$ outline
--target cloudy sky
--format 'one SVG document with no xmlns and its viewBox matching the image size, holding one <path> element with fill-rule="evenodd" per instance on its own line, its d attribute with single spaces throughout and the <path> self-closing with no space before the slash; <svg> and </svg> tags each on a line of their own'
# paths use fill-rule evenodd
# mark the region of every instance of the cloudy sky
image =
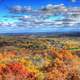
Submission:
<svg viewBox="0 0 80 80">
<path fill-rule="evenodd" d="M 2 14 L 7 14 L 7 12 L 6 8 L 11 6 L 14 5 L 22 5 L 26 6 L 24 5 L 31 6 L 34 8 L 40 8 L 38 7 L 43 6 L 49 4 L 61 4 L 62 3 L 66 5 L 67 6 L 80 6 L 80 0 L 0 0 L 0 14 L 1 12 L 0 16 Z"/>
<path fill-rule="evenodd" d="M 47 16 L 43 14 L 42 16 L 39 15 L 35 16 L 29 15 L 29 16 L 26 14 L 22 16 L 18 17 L 13 17 L 15 18 L 8 16 L 12 14 L 11 12 L 10 14 L 8 8 L 15 5 L 19 5 L 18 8 L 19 10 L 21 5 L 21 7 L 27 6 L 31 6 L 33 9 L 33 10 L 42 8 L 40 7 L 43 6 L 46 8 L 46 6 L 52 6 L 58 4 L 56 5 L 64 4 L 64 6 L 70 6 L 68 7 L 72 6 L 75 7 L 73 6 L 78 6 L 79 8 L 80 4 L 80 0 L 0 0 L 0 33 L 14 33 L 18 32 L 16 33 L 23 32 L 49 32 L 47 31 L 52 32 L 67 32 L 76 31 L 80 31 L 80 26 L 79 28 L 80 22 L 80 15 L 76 17 L 75 16 L 73 21 L 72 19 L 69 23 L 68 21 L 68 24 L 64 21 L 65 17 L 64 15 L 60 15 L 54 16 L 55 15 Z M 60 20 L 62 21 L 57 21 L 56 23 L 56 20 Z M 16 15 L 15 13 L 14 15 Z"/>
</svg>

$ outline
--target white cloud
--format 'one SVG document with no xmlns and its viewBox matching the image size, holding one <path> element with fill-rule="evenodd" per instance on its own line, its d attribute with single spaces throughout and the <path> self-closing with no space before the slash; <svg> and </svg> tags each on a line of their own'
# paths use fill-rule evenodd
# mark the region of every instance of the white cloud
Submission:
<svg viewBox="0 0 80 80">
<path fill-rule="evenodd" d="M 23 12 L 27 12 L 32 11 L 32 7 L 30 6 L 23 6 L 22 10 Z"/>
<path fill-rule="evenodd" d="M 14 13 L 18 13 L 22 12 L 22 6 L 18 5 L 14 5 L 16 6 L 12 6 L 9 10 L 10 10 L 10 12 Z"/>
<path fill-rule="evenodd" d="M 72 2 L 76 2 L 76 0 L 71 0 Z"/>
<path fill-rule="evenodd" d="M 80 23 L 80 16 L 78 13 L 77 17 L 73 17 L 73 14 L 64 13 L 64 12 L 65 8 L 67 10 L 69 9 L 65 7 L 64 4 L 57 5 L 49 4 L 46 6 L 44 6 L 44 7 L 37 10 L 32 10 L 31 6 L 27 7 L 28 6 L 21 6 L 19 5 L 11 7 L 11 10 L 15 12 L 16 13 L 17 12 L 21 12 L 21 13 L 25 11 L 26 13 L 26 11 L 30 11 L 30 13 L 31 14 L 27 15 L 28 14 L 20 16 L 15 18 L 11 17 L 10 20 L 14 19 L 13 20 L 15 21 L 10 22 L 12 21 L 8 22 L 10 21 L 6 22 L 7 21 L 0 22 L 0 26 L 12 26 L 16 27 L 14 26 L 19 27 L 34 28 L 34 29 L 37 28 L 46 28 L 53 27 L 51 28 L 56 27 L 67 27 L 65 26 L 70 27 L 75 27 L 75 25 Z M 63 14 L 58 13 L 59 12 L 63 13 Z M 36 12 L 35 13 L 35 14 L 32 13 Z M 9 18 L 6 19 L 9 20 Z M 37 14 L 40 13 L 42 14 Z M 57 12 L 58 14 L 56 15 Z M 78 9 L 77 7 L 76 9 Z"/>
</svg>

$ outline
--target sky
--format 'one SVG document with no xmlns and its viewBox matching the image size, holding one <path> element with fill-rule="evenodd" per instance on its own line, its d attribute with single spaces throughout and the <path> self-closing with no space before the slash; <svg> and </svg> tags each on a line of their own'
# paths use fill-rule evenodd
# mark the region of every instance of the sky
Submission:
<svg viewBox="0 0 80 80">
<path fill-rule="evenodd" d="M 43 5 L 50 4 L 50 3 L 54 4 L 58 4 L 63 3 L 68 6 L 70 5 L 79 6 L 80 4 L 80 0 L 1 0 L 1 2 L 2 2 L 6 5 L 7 4 L 8 5 L 12 4 L 10 5 L 14 4 L 27 5 L 32 5 L 33 7 L 37 7 Z"/>
<path fill-rule="evenodd" d="M 76 6 L 80 7 L 80 0 L 0 0 L 0 21 L 2 19 L 1 16 L 5 15 L 9 15 L 10 13 L 8 11 L 8 7 L 14 6 L 15 5 L 28 6 L 32 6 L 32 8 L 36 9 L 41 7 L 42 6 L 46 6 L 48 4 L 54 4 L 52 5 L 60 4 L 64 4 L 66 6 Z M 7 26 L 3 27 L 0 27 L 0 31 L 1 33 L 4 32 L 8 32 L 6 33 L 11 32 L 22 32 L 29 31 L 30 33 L 31 29 L 28 30 L 27 28 L 22 28 L 15 26 L 17 27 L 8 27 L 10 26 L 6 27 Z M 36 31 L 40 31 L 40 30 L 41 29 L 41 31 L 63 31 L 63 32 L 66 31 L 80 31 L 80 30 L 79 26 L 78 28 L 72 28 L 74 27 L 69 28 L 65 27 L 61 29 L 60 28 L 56 28 L 54 29 L 50 28 L 46 27 L 48 28 L 41 28 L 39 29 L 39 28 L 35 30 L 35 28 L 31 30 L 35 32 Z M 12 21 L 10 20 L 12 19 L 8 20 L 8 21 Z M 52 17 L 53 19 L 55 18 L 53 17 Z"/>
<path fill-rule="evenodd" d="M 32 6 L 32 8 L 41 8 L 39 7 L 44 6 L 48 4 L 61 4 L 62 3 L 66 5 L 64 6 L 80 6 L 80 0 L 0 0 L 0 15 L 3 15 L 7 13 L 7 11 L 8 13 L 7 8 L 13 5 L 17 5 L 28 6 Z"/>
<path fill-rule="evenodd" d="M 43 5 L 47 5 L 47 4 L 60 4 L 61 3 L 65 4 L 66 6 L 71 6 L 72 5 L 72 6 L 80 6 L 80 0 L 0 0 L 0 6 L 4 7 L 4 6 L 10 6 L 10 5 L 29 5 L 34 7 L 37 8 L 37 7 L 43 6 Z M 1 7 L 0 7 L 1 8 Z"/>
</svg>

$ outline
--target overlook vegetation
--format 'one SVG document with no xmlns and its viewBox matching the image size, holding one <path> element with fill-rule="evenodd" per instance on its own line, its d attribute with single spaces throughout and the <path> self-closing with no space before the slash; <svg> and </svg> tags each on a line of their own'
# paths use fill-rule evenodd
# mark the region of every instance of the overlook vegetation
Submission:
<svg viewBox="0 0 80 80">
<path fill-rule="evenodd" d="M 27 36 L 0 36 L 0 80 L 80 80 L 80 43 L 80 39 L 78 36 L 77 38 L 73 37 L 63 37 L 47 38 L 49 37 L 43 38 L 35 38 Z"/>
</svg>

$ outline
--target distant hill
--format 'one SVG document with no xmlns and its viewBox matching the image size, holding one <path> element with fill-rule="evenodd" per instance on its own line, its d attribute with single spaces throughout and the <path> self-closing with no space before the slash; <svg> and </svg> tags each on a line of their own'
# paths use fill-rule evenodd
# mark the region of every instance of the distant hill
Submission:
<svg viewBox="0 0 80 80">
<path fill-rule="evenodd" d="M 67 36 L 72 37 L 70 36 L 75 37 L 80 37 L 80 32 L 34 32 L 30 33 L 0 33 L 0 35 L 7 35 L 14 36 L 19 35 L 17 36 L 21 35 L 25 35 L 35 37 L 45 37 L 49 36 L 58 37 L 63 36 Z"/>
</svg>

